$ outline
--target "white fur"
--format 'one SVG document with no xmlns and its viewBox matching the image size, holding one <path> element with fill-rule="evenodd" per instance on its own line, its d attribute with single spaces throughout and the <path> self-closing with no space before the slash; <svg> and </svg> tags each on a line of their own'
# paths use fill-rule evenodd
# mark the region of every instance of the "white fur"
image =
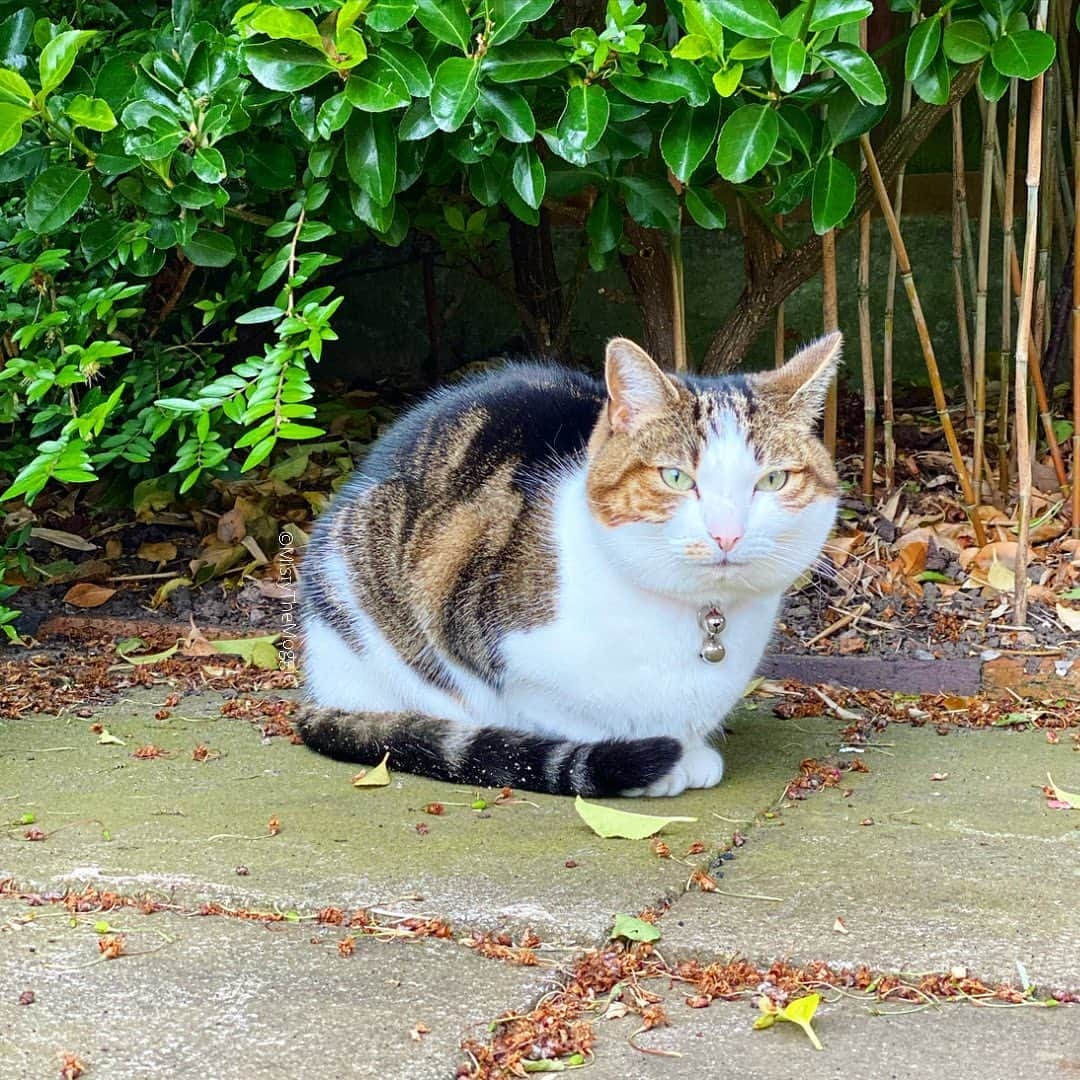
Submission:
<svg viewBox="0 0 1080 1080">
<path fill-rule="evenodd" d="M 607 528 L 594 517 L 586 503 L 584 465 L 564 475 L 554 495 L 554 542 L 558 568 L 556 619 L 543 626 L 507 635 L 501 646 L 505 667 L 502 689 L 495 691 L 466 672 L 450 668 L 462 692 L 460 699 L 429 686 L 404 664 L 368 617 L 357 609 L 366 651 L 357 655 L 327 625 L 314 620 L 308 631 L 308 686 L 319 704 L 362 710 L 414 709 L 470 725 L 501 726 L 579 741 L 669 735 L 683 742 L 684 757 L 669 774 L 640 794 L 675 795 L 687 788 L 713 786 L 723 777 L 723 758 L 708 743 L 753 676 L 771 634 L 783 592 L 818 556 L 835 518 L 836 500 L 821 499 L 795 515 L 785 510 L 777 494 L 754 490 L 763 472 L 784 462 L 758 464 L 733 418 L 722 414 L 697 468 L 698 491 L 687 494 L 675 515 L 664 525 L 639 523 Z M 707 603 L 718 603 L 727 618 L 724 661 L 712 665 L 700 659 L 699 609 Z M 720 528 L 744 534 L 725 561 L 713 537 Z M 342 554 L 331 554 L 342 595 L 349 594 Z"/>
</svg>

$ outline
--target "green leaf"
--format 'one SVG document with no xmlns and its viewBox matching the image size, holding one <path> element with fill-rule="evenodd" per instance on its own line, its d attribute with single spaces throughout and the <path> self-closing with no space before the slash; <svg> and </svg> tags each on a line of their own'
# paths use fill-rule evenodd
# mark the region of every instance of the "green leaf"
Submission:
<svg viewBox="0 0 1080 1080">
<path fill-rule="evenodd" d="M 999 73 L 992 63 L 983 63 L 979 71 L 979 89 L 982 96 L 988 101 L 998 101 L 1008 89 L 1009 81 L 1005 76 Z"/>
<path fill-rule="evenodd" d="M 738 108 L 725 122 L 720 132 L 716 155 L 716 167 L 721 176 L 733 183 L 743 183 L 758 173 L 769 160 L 779 136 L 779 127 L 775 111 L 764 105 L 745 105 Z"/>
<path fill-rule="evenodd" d="M 38 234 L 46 234 L 54 232 L 67 222 L 82 206 L 90 192 L 90 177 L 88 172 L 68 166 L 54 166 L 39 174 L 31 185 L 26 197 L 25 220 L 28 227 Z"/>
<path fill-rule="evenodd" d="M 856 139 L 862 134 L 872 129 L 880 122 L 887 112 L 887 105 L 868 105 L 861 102 L 844 86 L 830 100 L 826 118 L 826 124 L 832 145 L 837 146 Z"/>
<path fill-rule="evenodd" d="M 854 204 L 856 187 L 856 176 L 846 164 L 829 154 L 821 159 L 814 171 L 811 205 L 811 213 L 814 230 L 820 235 L 840 224 L 847 216 Z"/>
<path fill-rule="evenodd" d="M 211 147 L 198 147 L 193 157 L 193 170 L 200 179 L 209 184 L 220 184 L 228 174 L 224 159 L 220 151 Z"/>
<path fill-rule="evenodd" d="M 864 50 L 855 45 L 841 42 L 817 48 L 816 55 L 822 60 L 844 81 L 859 98 L 869 104 L 884 104 L 887 100 L 887 94 L 882 76 L 874 62 Z"/>
<path fill-rule="evenodd" d="M 929 66 L 913 83 L 913 88 L 917 96 L 922 100 L 935 105 L 944 105 L 948 100 L 950 92 L 950 75 L 948 67 L 948 63 L 943 54 L 938 53 L 933 59 Z"/>
<path fill-rule="evenodd" d="M 264 306 L 252 309 L 237 317 L 234 321 L 238 324 L 244 325 L 257 324 L 274 321 L 282 317 L 285 313 L 284 309 L 272 306 Z"/>
<path fill-rule="evenodd" d="M 759 1007 L 762 1012 L 752 1027 L 759 1030 L 769 1028 L 778 1020 L 794 1023 L 803 1029 L 815 1049 L 822 1050 L 822 1045 L 811 1025 L 811 1021 L 821 1001 L 820 994 L 815 993 L 796 999 L 781 1008 L 764 995 L 759 1000 Z"/>
<path fill-rule="evenodd" d="M 244 57 L 248 68 L 255 79 L 267 89 L 290 92 L 305 89 L 335 70 L 325 55 L 304 45 L 288 41 L 272 41 L 244 47 Z"/>
<path fill-rule="evenodd" d="M 28 106 L 33 98 L 33 90 L 22 76 L 15 71 L 8 69 L 0 68 L 0 102 L 7 102 L 24 107 Z"/>
<path fill-rule="evenodd" d="M 522 81 L 534 81 L 565 68 L 569 63 L 566 51 L 552 41 L 517 41 L 490 50 L 482 60 L 482 70 L 488 80 L 498 83 L 512 83 Z"/>
<path fill-rule="evenodd" d="M 489 38 L 489 46 L 493 46 L 516 37 L 525 24 L 536 22 L 543 17 L 553 5 L 554 0 L 493 0 L 490 4 L 490 12 L 493 24 L 493 30 Z"/>
<path fill-rule="evenodd" d="M 726 211 L 723 205 L 717 201 L 715 197 L 709 189 L 704 187 L 699 188 L 689 187 L 684 191 L 684 200 L 687 211 L 696 224 L 705 229 L 724 229 L 726 225 Z"/>
<path fill-rule="evenodd" d="M 680 39 L 671 51 L 673 57 L 684 59 L 692 61 L 707 56 L 713 55 L 714 49 L 709 39 L 703 36 L 691 34 Z"/>
<path fill-rule="evenodd" d="M 720 98 L 729 98 L 737 91 L 744 71 L 742 63 L 735 63 L 729 67 L 713 73 L 712 82 Z"/>
<path fill-rule="evenodd" d="M 465 54 L 469 51 L 472 28 L 472 22 L 462 0 L 419 0 L 416 17 L 420 24 L 439 40 L 456 46 Z"/>
<path fill-rule="evenodd" d="M 530 145 L 520 145 L 514 152 L 512 159 L 511 178 L 514 189 L 527 206 L 534 210 L 538 210 L 543 199 L 546 187 L 546 176 L 543 164 L 534 148 Z"/>
<path fill-rule="evenodd" d="M 385 114 L 353 113 L 345 129 L 345 147 L 346 163 L 350 177 L 359 187 L 366 191 L 378 206 L 384 207 L 388 205 L 394 194 L 397 169 L 397 141 L 393 123 Z"/>
<path fill-rule="evenodd" d="M 560 140 L 575 150 L 584 151 L 592 149 L 600 140 L 608 125 L 610 106 L 606 93 L 601 86 L 579 84 L 568 89 L 565 107 L 557 126 L 557 135 Z"/>
<path fill-rule="evenodd" d="M 614 924 L 608 939 L 624 938 L 631 941 L 648 942 L 659 940 L 662 936 L 659 928 L 655 925 L 637 917 L 625 914 L 619 914 L 615 916 Z"/>
<path fill-rule="evenodd" d="M 940 13 L 919 22 L 911 32 L 905 51 L 905 78 L 910 81 L 916 80 L 928 67 L 938 52 L 942 37 L 942 19 Z"/>
<path fill-rule="evenodd" d="M 232 261 L 236 254 L 236 250 L 233 240 L 226 234 L 205 229 L 197 229 L 188 243 L 182 246 L 182 250 L 189 260 L 197 266 L 222 267 Z"/>
<path fill-rule="evenodd" d="M 771 45 L 770 39 L 758 38 L 748 38 L 738 41 L 728 54 L 730 59 L 737 60 L 751 61 L 761 59 L 770 55 Z"/>
<path fill-rule="evenodd" d="M 117 126 L 117 121 L 108 103 L 99 98 L 91 98 L 84 94 L 77 94 L 68 104 L 66 108 L 67 115 L 77 124 L 98 132 L 108 132 Z"/>
<path fill-rule="evenodd" d="M 1048 69 L 1053 62 L 1056 54 L 1055 42 L 1051 36 L 1041 31 L 1030 29 L 1004 35 L 994 42 L 990 54 L 993 65 L 1000 74 L 1027 80 L 1033 79 Z"/>
<path fill-rule="evenodd" d="M 402 29 L 415 13 L 417 6 L 416 0 L 378 0 L 367 14 L 366 23 L 369 28 L 384 33 Z"/>
<path fill-rule="evenodd" d="M 430 93 L 432 85 L 432 77 L 422 57 L 412 49 L 395 43 L 384 42 L 379 49 L 378 57 L 395 70 L 405 84 L 410 94 L 415 97 L 427 97 Z"/>
<path fill-rule="evenodd" d="M 669 184 L 659 178 L 639 176 L 620 177 L 619 185 L 623 192 L 628 213 L 639 224 L 647 228 L 654 228 L 674 232 L 680 226 L 680 205 L 677 197 Z"/>
<path fill-rule="evenodd" d="M 33 115 L 32 110 L 14 104 L 0 103 L 0 154 L 5 153 L 17 145 L 21 139 L 24 121 Z"/>
<path fill-rule="evenodd" d="M 988 31 L 983 23 L 975 19 L 962 19 L 954 22 L 945 28 L 943 38 L 943 49 L 948 59 L 960 64 L 972 63 L 982 59 L 990 50 L 990 40 Z"/>
<path fill-rule="evenodd" d="M 345 96 L 355 108 L 367 112 L 385 112 L 411 104 L 412 96 L 405 81 L 393 67 L 378 57 L 371 57 L 350 73 L 344 89 Z"/>
<path fill-rule="evenodd" d="M 622 234 L 622 216 L 619 208 L 608 192 L 604 191 L 598 196 L 586 220 L 585 228 L 592 247 L 602 254 L 615 250 Z"/>
<path fill-rule="evenodd" d="M 531 109 L 525 98 L 515 90 L 507 86 L 487 85 L 480 89 L 476 107 L 477 113 L 482 119 L 494 122 L 503 138 L 510 142 L 519 143 L 531 142 L 536 133 L 536 123 Z"/>
<path fill-rule="evenodd" d="M 305 43 L 321 51 L 323 47 L 321 35 L 312 19 L 298 10 L 263 3 L 245 22 L 251 29 L 275 39 L 287 39 Z"/>
<path fill-rule="evenodd" d="M 684 183 L 688 183 L 692 174 L 707 156 L 716 136 L 719 119 L 719 110 L 714 107 L 696 108 L 685 102 L 681 102 L 672 109 L 671 114 L 661 133 L 660 146 L 663 159 L 674 175 Z"/>
<path fill-rule="evenodd" d="M 352 782 L 354 787 L 384 787 L 390 784 L 391 776 L 388 770 L 388 761 L 391 754 L 387 751 L 381 761 L 372 768 L 357 775 Z"/>
<path fill-rule="evenodd" d="M 440 64 L 435 74 L 430 100 L 431 115 L 440 129 L 447 132 L 456 131 L 462 125 L 478 99 L 478 64 L 468 57 L 450 57 Z"/>
<path fill-rule="evenodd" d="M 938 571 L 930 570 L 925 570 L 917 575 L 915 580 L 920 583 L 926 583 L 928 582 L 953 584 L 953 580 L 947 575 Z"/>
<path fill-rule="evenodd" d="M 345 125 L 353 111 L 353 106 L 347 95 L 343 92 L 326 99 L 320 106 L 316 118 L 316 132 L 323 139 L 328 139 Z"/>
<path fill-rule="evenodd" d="M 816 0 L 809 25 L 810 31 L 822 31 L 860 21 L 872 14 L 873 4 L 868 0 Z"/>
<path fill-rule="evenodd" d="M 648 104 L 662 103 L 669 104 L 685 99 L 693 105 L 703 105 L 709 98 L 708 84 L 698 66 L 684 60 L 672 59 L 667 67 L 649 66 L 639 77 L 621 73 L 611 77 L 610 84 L 617 90 L 632 100 Z"/>
<path fill-rule="evenodd" d="M 645 815 L 614 809 L 600 804 L 588 802 L 577 795 L 575 802 L 575 810 L 589 828 L 600 837 L 638 840 L 647 838 L 659 832 L 669 824 L 685 822 L 692 823 L 699 819 L 691 817 Z"/>
<path fill-rule="evenodd" d="M 814 122 L 804 110 L 791 105 L 784 104 L 777 110 L 780 128 L 780 136 L 790 143 L 792 147 L 808 160 L 812 160 L 814 156 L 815 129 Z M 830 114 L 833 107 L 830 103 Z"/>
<path fill-rule="evenodd" d="M 783 92 L 789 93 L 797 87 L 805 71 L 806 51 L 803 42 L 784 36 L 780 36 L 772 40 L 770 59 L 774 79 Z"/>
<path fill-rule="evenodd" d="M 68 30 L 57 35 L 45 45 L 39 58 L 39 71 L 42 97 L 63 83 L 73 66 L 80 48 L 90 39 L 95 36 L 96 31 Z"/>
<path fill-rule="evenodd" d="M 770 38 L 778 36 L 782 32 L 779 16 L 769 0 L 702 0 L 702 5 L 706 12 L 724 27 L 748 38 Z"/>
</svg>

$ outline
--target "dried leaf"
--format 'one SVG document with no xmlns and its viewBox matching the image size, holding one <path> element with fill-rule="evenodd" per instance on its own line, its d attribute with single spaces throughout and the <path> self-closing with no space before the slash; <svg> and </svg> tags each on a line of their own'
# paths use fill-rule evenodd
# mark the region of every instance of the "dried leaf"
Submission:
<svg viewBox="0 0 1080 1080">
<path fill-rule="evenodd" d="M 647 942 L 659 940 L 662 932 L 655 925 L 634 916 L 624 914 L 620 914 L 615 917 L 613 929 L 609 937 L 610 939 L 623 938 L 634 941 Z"/>
<path fill-rule="evenodd" d="M 125 746 L 125 741 L 110 733 L 108 729 L 103 727 L 99 735 L 97 742 L 100 744 L 116 745 Z"/>
<path fill-rule="evenodd" d="M 247 535 L 246 522 L 244 516 L 240 509 L 235 507 L 220 516 L 217 525 L 217 537 L 224 544 L 232 545 L 240 542 Z"/>
<path fill-rule="evenodd" d="M 157 663 L 165 660 L 176 654 L 179 648 L 179 642 L 168 649 L 157 653 L 140 655 L 133 655 L 125 653 L 120 654 L 123 660 L 129 664 L 138 665 Z"/>
<path fill-rule="evenodd" d="M 846 926 L 842 917 L 836 917 L 832 930 L 835 932 L 847 935 L 849 931 Z"/>
<path fill-rule="evenodd" d="M 163 542 L 151 542 L 143 543 L 136 552 L 136 557 L 144 560 L 161 564 L 176 558 L 177 554 L 177 546 L 171 542 L 165 541 Z"/>
<path fill-rule="evenodd" d="M 1006 564 L 995 559 L 991 564 L 986 576 L 988 585 L 1000 592 L 1010 594 L 1016 589 L 1016 579 L 1014 570 Z"/>
<path fill-rule="evenodd" d="M 98 551 L 98 546 L 75 534 L 62 530 L 40 527 L 35 527 L 30 530 L 31 537 L 45 541 L 66 549 L 84 552 Z"/>
<path fill-rule="evenodd" d="M 390 785 L 391 777 L 387 765 L 390 752 L 387 752 L 381 762 L 373 768 L 360 773 L 352 781 L 353 787 L 380 787 Z"/>
<path fill-rule="evenodd" d="M 1059 619 L 1066 628 L 1072 631 L 1076 631 L 1080 630 L 1080 610 L 1079 610 L 1060 604 L 1056 604 L 1056 611 Z"/>
<path fill-rule="evenodd" d="M 105 603 L 116 593 L 116 589 L 87 582 L 83 582 L 72 586 L 63 596 L 63 602 L 84 609 L 97 607 Z"/>
<path fill-rule="evenodd" d="M 675 822 L 697 822 L 697 818 L 676 816 L 664 817 L 631 813 L 588 802 L 577 795 L 575 802 L 575 809 L 584 822 L 598 835 L 604 838 L 644 839 L 653 835 L 668 825 Z"/>
</svg>

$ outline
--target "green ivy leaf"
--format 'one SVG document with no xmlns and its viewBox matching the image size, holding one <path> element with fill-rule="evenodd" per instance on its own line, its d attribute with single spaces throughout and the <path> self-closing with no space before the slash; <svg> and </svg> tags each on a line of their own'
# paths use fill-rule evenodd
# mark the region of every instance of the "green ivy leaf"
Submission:
<svg viewBox="0 0 1080 1080">
<path fill-rule="evenodd" d="M 228 265 L 236 255 L 235 243 L 227 234 L 204 229 L 197 229 L 187 244 L 183 245 L 183 252 L 191 262 L 198 266 L 219 268 Z"/>
<path fill-rule="evenodd" d="M 806 48 L 802 42 L 786 36 L 779 36 L 772 40 L 770 52 L 770 61 L 774 78 L 783 93 L 789 93 L 797 87 L 804 73 L 806 58 Z"/>
<path fill-rule="evenodd" d="M 345 152 L 347 169 L 352 180 L 369 194 L 373 202 L 380 207 L 386 207 L 394 196 L 397 171 L 397 140 L 392 121 L 384 114 L 358 112 L 353 114 L 345 128 Z"/>
<path fill-rule="evenodd" d="M 54 232 L 67 222 L 82 206 L 89 194 L 90 188 L 90 176 L 88 172 L 68 166 L 53 166 L 38 175 L 31 185 L 26 197 L 25 218 L 27 226 L 38 234 L 46 234 Z"/>
<path fill-rule="evenodd" d="M 936 14 L 919 22 L 911 32 L 905 51 L 905 78 L 910 81 L 916 80 L 929 66 L 937 54 L 941 43 L 942 35 L 942 18 L 940 14 Z"/>
<path fill-rule="evenodd" d="M 440 129 L 447 132 L 452 132 L 460 128 L 476 103 L 478 96 L 478 64 L 468 57 L 450 57 L 442 62 L 436 70 L 430 100 L 431 116 Z"/>
<path fill-rule="evenodd" d="M 608 125 L 610 110 L 607 94 L 601 86 L 579 84 L 568 89 L 566 104 L 557 126 L 557 138 L 576 151 L 589 151 L 600 141 Z"/>
<path fill-rule="evenodd" d="M 353 107 L 366 112 L 384 112 L 411 104 L 412 96 L 405 81 L 391 65 L 379 57 L 371 57 L 350 73 L 343 92 Z"/>
<path fill-rule="evenodd" d="M 469 51 L 472 28 L 472 23 L 463 0 L 419 0 L 415 16 L 421 25 L 440 41 L 457 46 L 464 54 Z"/>
<path fill-rule="evenodd" d="M 487 85 L 480 89 L 476 106 L 477 114 L 483 119 L 494 123 L 505 140 L 516 143 L 527 143 L 532 141 L 536 133 L 536 125 L 532 110 L 525 98 L 515 90 L 507 86 Z"/>
<path fill-rule="evenodd" d="M 1006 34 L 994 42 L 990 53 L 993 66 L 1004 76 L 1030 80 L 1047 70 L 1055 59 L 1056 47 L 1053 38 L 1042 31 L 1029 29 Z"/>
<path fill-rule="evenodd" d="M 822 31 L 861 21 L 873 12 L 873 4 L 868 0 L 817 0 L 808 26 L 811 31 Z"/>
<path fill-rule="evenodd" d="M 853 44 L 841 42 L 817 48 L 816 53 L 851 89 L 859 98 L 869 104 L 884 104 L 887 100 L 887 94 L 882 75 L 872 59 L 864 50 Z"/>
<path fill-rule="evenodd" d="M 748 38 L 770 38 L 778 36 L 782 32 L 778 14 L 769 0 L 702 0 L 702 7 L 722 26 Z"/>
<path fill-rule="evenodd" d="M 775 111 L 766 105 L 744 105 L 735 110 L 725 122 L 720 132 L 716 155 L 716 167 L 721 176 L 733 183 L 743 183 L 757 174 L 769 160 L 779 136 L 779 126 Z"/>
<path fill-rule="evenodd" d="M 520 145 L 515 151 L 512 158 L 511 178 L 514 189 L 526 205 L 534 210 L 538 210 L 544 197 L 546 185 L 546 176 L 543 164 L 534 148 L 530 145 Z"/>
<path fill-rule="evenodd" d="M 709 189 L 704 187 L 699 188 L 689 187 L 684 191 L 684 199 L 686 208 L 691 217 L 700 227 L 712 230 L 726 228 L 726 210 Z"/>
<path fill-rule="evenodd" d="M 42 98 L 63 83 L 74 65 L 78 53 L 82 46 L 95 36 L 96 31 L 68 30 L 57 35 L 45 45 L 39 58 L 39 71 Z"/>
<path fill-rule="evenodd" d="M 538 80 L 565 68 L 569 63 L 566 51 L 551 41 L 519 41 L 509 43 L 488 51 L 482 62 L 482 71 L 490 81 L 498 83 L 509 83 Z"/>
<path fill-rule="evenodd" d="M 661 133 L 660 144 L 661 153 L 664 161 L 675 176 L 684 183 L 688 183 L 691 176 L 708 154 L 716 137 L 719 120 L 719 111 L 716 107 L 696 108 L 685 102 L 681 102 L 672 109 L 671 114 Z"/>
<path fill-rule="evenodd" d="M 244 58 L 251 73 L 258 82 L 268 89 L 291 92 L 305 89 L 335 70 L 326 56 L 302 44 L 289 41 L 272 41 L 244 47 Z"/>
<path fill-rule="evenodd" d="M 821 159 L 814 171 L 811 201 L 811 213 L 814 230 L 821 235 L 843 222 L 854 204 L 856 188 L 856 178 L 851 169 L 841 161 L 830 154 Z"/>
<path fill-rule="evenodd" d="M 974 19 L 959 19 L 945 28 L 943 38 L 943 48 L 946 56 L 955 63 L 964 64 L 980 61 L 990 50 L 990 40 L 988 31 L 983 23 Z"/>
</svg>

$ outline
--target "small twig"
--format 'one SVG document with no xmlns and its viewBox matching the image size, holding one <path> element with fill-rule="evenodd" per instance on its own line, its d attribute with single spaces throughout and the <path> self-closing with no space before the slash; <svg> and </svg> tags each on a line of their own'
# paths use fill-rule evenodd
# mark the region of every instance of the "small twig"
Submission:
<svg viewBox="0 0 1080 1080">
<path fill-rule="evenodd" d="M 831 636 L 851 623 L 870 610 L 870 604 L 863 603 L 858 608 L 837 620 L 803 644 L 808 647 L 813 645 Z"/>
</svg>

